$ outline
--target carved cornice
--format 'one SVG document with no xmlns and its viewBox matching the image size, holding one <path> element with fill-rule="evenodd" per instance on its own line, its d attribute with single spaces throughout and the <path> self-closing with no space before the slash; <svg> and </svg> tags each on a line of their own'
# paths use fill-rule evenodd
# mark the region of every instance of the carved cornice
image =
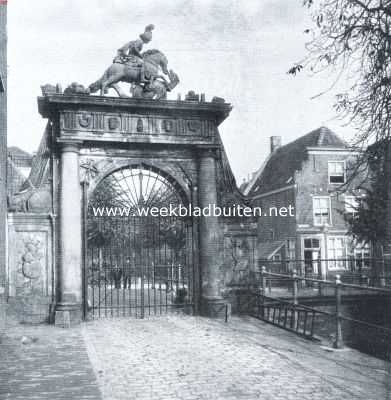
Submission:
<svg viewBox="0 0 391 400">
<path fill-rule="evenodd" d="M 51 94 L 38 98 L 39 111 L 43 117 L 47 118 L 52 116 L 62 110 L 68 109 L 73 110 L 81 109 L 108 112 L 113 109 L 125 112 L 148 115 L 153 114 L 161 114 L 167 116 L 195 117 L 198 116 L 204 119 L 211 119 L 215 121 L 218 126 L 229 114 L 232 109 L 231 105 L 227 103 L 207 102 L 182 101 L 162 100 L 157 101 L 155 100 L 118 98 L 97 96 L 76 96 L 78 95 L 69 96 L 61 94 Z"/>
</svg>

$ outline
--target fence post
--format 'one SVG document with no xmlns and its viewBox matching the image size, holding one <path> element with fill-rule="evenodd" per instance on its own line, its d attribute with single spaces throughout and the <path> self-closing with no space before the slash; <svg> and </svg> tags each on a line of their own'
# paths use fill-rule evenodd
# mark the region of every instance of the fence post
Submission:
<svg viewBox="0 0 391 400">
<path fill-rule="evenodd" d="M 379 283 L 380 287 L 385 287 L 386 285 L 386 281 L 385 276 L 386 266 L 388 270 L 388 265 L 385 265 L 385 261 L 386 259 L 384 255 L 383 256 L 381 260 L 380 276 Z"/>
<path fill-rule="evenodd" d="M 298 305 L 298 284 L 297 273 L 296 269 L 292 269 L 292 278 L 293 298 L 293 304 L 292 323 L 292 328 L 297 331 L 298 318 L 298 314 L 296 310 L 296 306 Z"/>
<path fill-rule="evenodd" d="M 342 334 L 341 317 L 341 284 L 340 275 L 336 275 L 335 278 L 335 296 L 336 306 L 335 315 L 336 319 L 335 332 L 335 340 L 333 346 L 334 348 L 339 349 L 343 348 L 343 338 Z"/>
<path fill-rule="evenodd" d="M 261 310 L 260 315 L 261 313 L 261 318 L 264 319 L 264 308 L 266 289 L 266 268 L 267 267 L 263 266 L 261 268 L 261 294 L 260 292 L 261 298 Z"/>
<path fill-rule="evenodd" d="M 318 261 L 318 278 L 319 280 L 323 280 L 322 271 L 322 266 L 320 258 Z M 324 295 L 323 294 L 322 288 L 323 290 L 322 283 L 320 282 L 318 282 L 318 295 L 320 296 Z"/>
<path fill-rule="evenodd" d="M 271 293 L 272 288 L 271 281 L 271 275 L 269 275 L 268 284 L 268 289 L 270 295 Z M 272 268 L 269 268 L 269 272 L 272 272 L 271 269 Z"/>
</svg>

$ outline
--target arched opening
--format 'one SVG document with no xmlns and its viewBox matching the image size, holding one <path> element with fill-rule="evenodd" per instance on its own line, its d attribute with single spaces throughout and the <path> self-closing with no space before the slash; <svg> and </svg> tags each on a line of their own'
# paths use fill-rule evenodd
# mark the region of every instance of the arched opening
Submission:
<svg viewBox="0 0 391 400">
<path fill-rule="evenodd" d="M 188 200 L 184 191 L 174 178 L 152 166 L 139 164 L 119 169 L 106 176 L 96 187 L 88 203 L 86 226 L 86 254 L 85 295 L 89 312 L 93 317 L 116 316 L 130 316 L 141 317 L 166 313 L 172 309 L 187 308 L 193 304 L 193 284 L 192 223 L 191 218 L 178 216 L 178 207 L 187 205 Z"/>
</svg>

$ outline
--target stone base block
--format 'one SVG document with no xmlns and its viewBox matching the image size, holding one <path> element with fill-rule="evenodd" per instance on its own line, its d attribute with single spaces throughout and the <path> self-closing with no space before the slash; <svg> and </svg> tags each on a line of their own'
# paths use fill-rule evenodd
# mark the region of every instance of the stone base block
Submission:
<svg viewBox="0 0 391 400">
<path fill-rule="evenodd" d="M 55 312 L 55 326 L 63 328 L 70 328 L 81 323 L 82 317 L 82 315 L 81 308 L 61 309 L 57 309 Z"/>
<path fill-rule="evenodd" d="M 217 297 L 210 298 L 204 296 L 201 300 L 201 304 L 200 315 L 212 318 L 216 318 L 224 320 L 228 320 L 231 314 L 231 304 L 226 300 L 220 297 L 216 298 Z"/>
</svg>

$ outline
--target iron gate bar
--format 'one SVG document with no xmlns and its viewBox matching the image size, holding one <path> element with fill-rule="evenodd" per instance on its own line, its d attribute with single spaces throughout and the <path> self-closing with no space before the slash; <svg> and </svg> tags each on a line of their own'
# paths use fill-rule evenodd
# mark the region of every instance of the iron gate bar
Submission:
<svg viewBox="0 0 391 400">
<path fill-rule="evenodd" d="M 126 217 L 95 217 L 92 221 L 96 239 L 100 239 L 97 244 L 93 234 L 88 243 L 88 273 L 86 277 L 88 288 L 86 303 L 89 298 L 93 317 L 114 316 L 128 316 L 144 317 L 145 313 L 149 315 L 167 312 L 187 304 L 193 306 L 192 300 L 194 280 L 190 278 L 194 272 L 193 265 L 193 225 L 189 219 L 172 217 L 162 218 L 140 217 L 130 215 Z M 174 184 L 163 176 L 159 175 L 150 168 L 142 168 L 138 165 L 133 171 L 123 169 L 109 177 L 105 188 L 107 193 L 114 194 L 108 206 L 123 205 L 126 201 L 133 209 L 137 201 L 142 207 L 155 201 L 159 207 L 165 202 L 175 199 L 175 204 L 180 204 L 181 200 Z M 172 234 L 170 246 L 167 236 Z M 183 245 L 178 245 L 175 234 Z"/>
</svg>

